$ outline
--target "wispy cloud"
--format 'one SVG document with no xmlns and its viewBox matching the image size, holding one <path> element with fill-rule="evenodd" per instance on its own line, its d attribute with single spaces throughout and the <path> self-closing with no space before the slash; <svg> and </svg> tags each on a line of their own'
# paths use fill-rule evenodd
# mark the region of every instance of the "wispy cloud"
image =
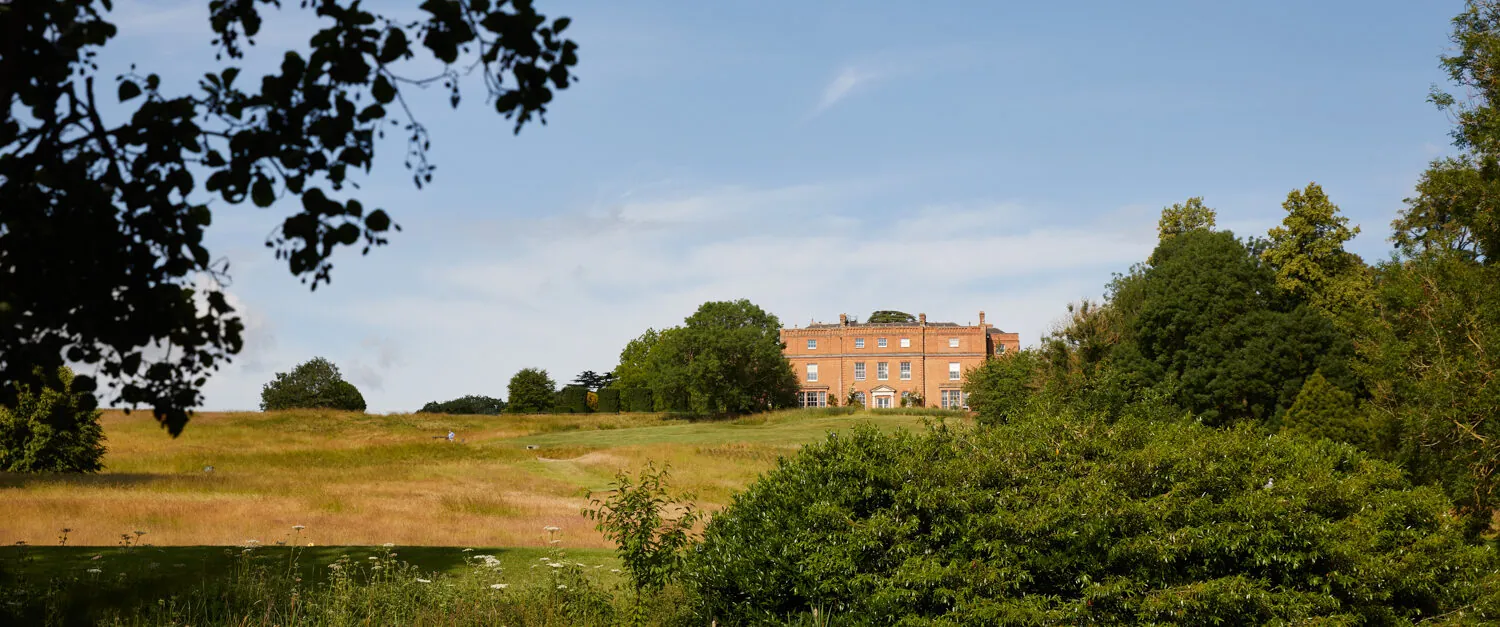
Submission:
<svg viewBox="0 0 1500 627">
<path fill-rule="evenodd" d="M 849 96 L 861 87 L 884 77 L 889 73 L 875 69 L 851 66 L 845 68 L 830 82 L 825 86 L 820 100 L 813 112 L 813 116 L 824 112 Z"/>
</svg>

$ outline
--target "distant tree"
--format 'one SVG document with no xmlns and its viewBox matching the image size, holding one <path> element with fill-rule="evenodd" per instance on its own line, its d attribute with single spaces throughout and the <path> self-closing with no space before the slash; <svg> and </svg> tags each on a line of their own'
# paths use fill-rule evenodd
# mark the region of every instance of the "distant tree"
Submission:
<svg viewBox="0 0 1500 627">
<path fill-rule="evenodd" d="M 263 386 L 260 407 L 262 411 L 321 408 L 351 411 L 364 411 L 366 407 L 365 399 L 354 386 L 343 379 L 337 367 L 323 357 L 317 357 L 299 365 L 288 373 L 276 373 L 273 380 Z"/>
<path fill-rule="evenodd" d="M 650 378 L 652 391 L 659 407 L 670 410 L 685 409 L 698 414 L 738 414 L 793 406 L 800 386 L 782 350 L 779 319 L 746 300 L 706 302 L 679 327 L 662 334 L 650 355 Z"/>
<path fill-rule="evenodd" d="M 591 409 L 588 404 L 588 397 L 591 393 L 581 385 L 570 384 L 564 386 L 554 393 L 551 411 L 555 413 L 588 413 Z"/>
<path fill-rule="evenodd" d="M 917 320 L 915 316 L 904 312 L 891 310 L 880 310 L 870 314 L 867 323 L 913 323 Z"/>
<path fill-rule="evenodd" d="M 99 421 L 101 412 L 96 409 L 91 393 L 71 388 L 74 377 L 70 369 L 62 368 L 55 378 L 61 383 L 56 387 L 22 387 L 15 396 L 16 402 L 8 407 L 0 407 L 0 472 L 96 472 L 102 469 L 102 458 L 105 452 L 103 431 Z"/>
<path fill-rule="evenodd" d="M 650 386 L 650 353 L 659 341 L 661 333 L 649 327 L 644 333 L 629 342 L 621 351 L 618 364 L 612 373 L 612 386 L 622 390 L 646 388 Z"/>
<path fill-rule="evenodd" d="M 526 368 L 517 372 L 509 382 L 508 388 L 507 411 L 511 413 L 540 413 L 548 411 L 553 407 L 555 400 L 556 384 L 544 369 Z"/>
<path fill-rule="evenodd" d="M 206 247 L 204 235 L 215 214 L 233 205 L 276 206 L 287 214 L 265 243 L 294 275 L 314 286 L 329 281 L 334 251 L 349 245 L 368 251 L 398 229 L 388 214 L 353 197 L 372 167 L 381 136 L 400 132 L 408 166 L 418 187 L 432 181 L 427 128 L 413 114 L 417 102 L 404 97 L 442 81 L 451 106 L 458 107 L 465 76 L 478 75 L 485 106 L 521 125 L 542 118 L 555 93 L 571 85 L 578 46 L 562 36 L 569 19 L 548 20 L 528 2 L 409 1 L 382 14 L 355 0 L 211 0 L 200 37 L 212 40 L 216 53 L 204 78 L 176 87 L 148 72 L 100 76 L 98 61 L 123 27 L 128 35 L 135 19 L 110 20 L 110 0 L 23 0 L 0 2 L 0 275 L 0 404 L 11 405 L 19 383 L 52 385 L 63 360 L 93 365 L 117 390 L 113 401 L 129 406 L 145 403 L 174 436 L 181 432 L 208 376 L 241 350 L 243 325 L 219 287 L 228 267 Z M 269 49 L 270 73 L 240 79 L 244 51 L 257 40 L 265 13 L 301 5 L 296 19 L 317 29 L 304 45 Z M 72 385 L 83 393 L 95 390 L 94 378 L 79 374 Z"/>
<path fill-rule="evenodd" d="M 505 408 L 504 400 L 484 396 L 470 395 L 443 402 L 429 402 L 420 409 L 417 413 L 437 413 L 461 415 L 497 415 L 503 412 Z"/>
<path fill-rule="evenodd" d="M 1158 225 L 1159 241 L 1165 241 L 1183 233 L 1196 230 L 1214 230 L 1216 223 L 1216 211 L 1204 204 L 1201 197 L 1193 197 L 1182 203 L 1175 204 L 1162 210 Z"/>
<path fill-rule="evenodd" d="M 1310 183 L 1305 190 L 1292 190 L 1283 205 L 1287 213 L 1281 225 L 1270 230 L 1268 244 L 1261 257 L 1274 269 L 1276 285 L 1295 298 L 1336 319 L 1354 309 L 1368 308 L 1370 288 L 1365 266 L 1359 257 L 1345 250 L 1345 243 L 1360 232 L 1358 225 L 1351 229 L 1347 226 L 1348 218 L 1338 215 L 1339 210 L 1316 183 Z"/>
<path fill-rule="evenodd" d="M 571 383 L 582 386 L 590 391 L 596 391 L 611 384 L 616 376 L 612 373 L 597 373 L 591 370 L 586 370 L 578 375 Z"/>
</svg>

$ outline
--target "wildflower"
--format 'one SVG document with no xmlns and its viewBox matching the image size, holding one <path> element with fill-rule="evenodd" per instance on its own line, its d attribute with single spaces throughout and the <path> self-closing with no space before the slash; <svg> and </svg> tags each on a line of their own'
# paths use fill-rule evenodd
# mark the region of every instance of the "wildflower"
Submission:
<svg viewBox="0 0 1500 627">
<path fill-rule="evenodd" d="M 137 537 L 142 536 L 147 534 L 147 532 L 142 530 L 136 530 L 133 532 Z"/>
<path fill-rule="evenodd" d="M 619 573 L 622 571 L 619 569 L 610 569 L 610 572 L 613 573 Z"/>
<path fill-rule="evenodd" d="M 329 564 L 328 567 L 329 568 L 333 570 L 338 570 L 340 569 L 340 565 L 336 563 L 332 564 Z"/>
<path fill-rule="evenodd" d="M 102 570 L 98 568 L 91 568 L 86 571 L 87 572 L 93 574 L 98 574 L 102 572 Z"/>
<path fill-rule="evenodd" d="M 366 558 L 369 560 L 378 560 L 379 558 L 375 556 L 370 556 Z"/>
<path fill-rule="evenodd" d="M 587 565 L 583 563 L 579 562 L 575 562 L 575 566 L 576 565 L 580 567 L 587 567 Z"/>
<path fill-rule="evenodd" d="M 306 528 L 304 525 L 295 525 L 291 528 L 295 531 L 300 531 Z"/>
<path fill-rule="evenodd" d="M 507 589 L 509 584 L 499 583 L 491 584 L 490 587 L 492 589 L 499 590 Z"/>
<path fill-rule="evenodd" d="M 561 530 L 561 528 L 556 526 L 545 526 L 543 531 L 552 532 L 556 532 Z"/>
<path fill-rule="evenodd" d="M 417 582 L 426 584 L 428 583 L 432 583 L 432 581 L 428 579 L 418 578 L 416 580 Z"/>
<path fill-rule="evenodd" d="M 469 548 L 465 548 L 460 552 L 471 552 L 475 549 Z"/>
<path fill-rule="evenodd" d="M 63 533 L 70 533 L 72 530 L 69 528 L 64 528 L 60 531 Z"/>
<path fill-rule="evenodd" d="M 307 545 L 309 547 L 315 546 L 313 542 L 308 542 Z"/>
<path fill-rule="evenodd" d="M 564 564 L 560 563 L 552 562 L 547 564 L 549 567 L 556 568 L 560 568 L 564 566 Z"/>
<path fill-rule="evenodd" d="M 382 544 L 382 547 L 388 548 L 395 547 L 394 543 L 388 543 L 390 542 Z"/>
<path fill-rule="evenodd" d="M 567 586 L 563 584 L 559 584 L 556 589 L 563 590 L 567 589 Z"/>
<path fill-rule="evenodd" d="M 540 560 L 538 561 L 547 562 L 551 561 L 551 558 L 547 557 L 542 557 L 538 559 Z"/>
</svg>

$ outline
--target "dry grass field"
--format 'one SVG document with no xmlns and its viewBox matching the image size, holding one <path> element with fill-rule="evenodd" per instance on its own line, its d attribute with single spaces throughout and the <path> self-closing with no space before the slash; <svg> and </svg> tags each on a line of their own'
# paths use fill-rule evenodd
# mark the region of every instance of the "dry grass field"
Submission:
<svg viewBox="0 0 1500 627">
<path fill-rule="evenodd" d="M 376 415 L 314 411 L 211 413 L 197 415 L 180 438 L 172 439 L 145 413 L 110 412 L 103 417 L 109 451 L 104 472 L 87 476 L 37 476 L 0 473 L 0 544 L 58 545 L 61 530 L 67 529 L 67 545 L 118 545 L 123 534 L 155 546 L 242 544 L 252 539 L 268 545 L 280 541 L 326 545 L 481 546 L 546 546 L 544 526 L 561 526 L 563 544 L 571 549 L 607 546 L 580 513 L 587 490 L 606 490 L 617 469 L 636 470 L 648 460 L 671 465 L 675 487 L 696 492 L 698 504 L 712 510 L 726 505 L 732 493 L 802 445 L 865 421 L 884 429 L 919 428 L 927 417 L 868 411 L 843 417 L 796 410 L 721 422 L 685 422 L 648 414 L 500 416 Z M 459 438 L 453 445 L 441 438 L 451 429 Z"/>
</svg>

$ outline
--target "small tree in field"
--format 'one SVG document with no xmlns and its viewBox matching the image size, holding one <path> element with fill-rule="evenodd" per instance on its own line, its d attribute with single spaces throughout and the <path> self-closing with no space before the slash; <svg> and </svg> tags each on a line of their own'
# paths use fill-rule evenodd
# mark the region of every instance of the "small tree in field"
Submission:
<svg viewBox="0 0 1500 627">
<path fill-rule="evenodd" d="M 275 379 L 264 386 L 261 397 L 261 411 L 291 409 L 331 409 L 351 411 L 365 411 L 366 405 L 363 396 L 354 386 L 343 379 L 337 367 L 325 358 L 317 357 L 299 365 L 289 373 L 275 373 Z"/>
<path fill-rule="evenodd" d="M 507 411 L 514 413 L 539 413 L 547 411 L 553 407 L 556 384 L 544 369 L 526 368 L 517 372 L 509 382 L 508 391 Z"/>
<path fill-rule="evenodd" d="M 597 523 L 596 528 L 618 546 L 616 550 L 631 580 L 637 602 L 637 623 L 640 619 L 642 594 L 657 591 L 676 576 L 684 561 L 684 550 L 693 542 L 692 531 L 701 517 L 689 495 L 671 496 L 668 486 L 668 467 L 658 469 L 649 461 L 634 480 L 624 471 L 618 472 L 611 492 L 604 499 L 592 492 L 587 495 L 591 507 L 582 512 Z M 664 518 L 663 513 L 669 509 L 675 510 L 676 518 Z"/>
<path fill-rule="evenodd" d="M 73 372 L 64 366 L 59 372 L 60 387 L 35 387 L 21 384 L 14 407 L 0 407 L 0 472 L 96 472 L 103 468 L 101 461 L 105 451 L 103 430 L 98 421 L 101 413 L 96 408 L 90 393 L 73 389 Z"/>
</svg>

